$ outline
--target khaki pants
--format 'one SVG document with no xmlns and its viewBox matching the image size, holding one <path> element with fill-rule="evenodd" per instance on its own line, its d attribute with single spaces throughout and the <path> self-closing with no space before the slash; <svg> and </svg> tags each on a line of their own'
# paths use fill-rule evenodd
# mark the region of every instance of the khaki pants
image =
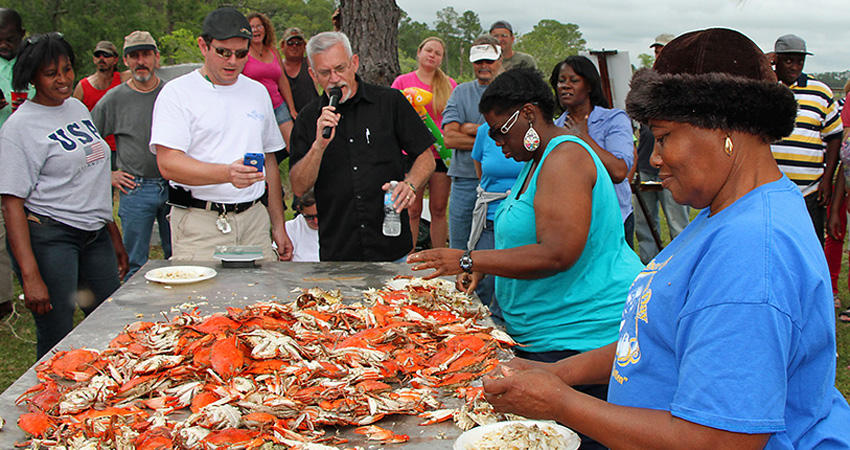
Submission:
<svg viewBox="0 0 850 450">
<path fill-rule="evenodd" d="M 195 208 L 184 208 L 172 207 L 169 218 L 171 226 L 172 250 L 171 260 L 183 260 L 212 261 L 216 246 L 227 245 L 243 245 L 258 246 L 262 248 L 264 260 L 277 261 L 277 256 L 271 244 L 269 215 L 263 203 L 257 203 L 247 210 L 240 213 L 226 213 L 227 221 L 231 227 L 231 233 L 223 234 L 216 226 L 216 221 L 219 216 L 219 212 Z"/>
</svg>

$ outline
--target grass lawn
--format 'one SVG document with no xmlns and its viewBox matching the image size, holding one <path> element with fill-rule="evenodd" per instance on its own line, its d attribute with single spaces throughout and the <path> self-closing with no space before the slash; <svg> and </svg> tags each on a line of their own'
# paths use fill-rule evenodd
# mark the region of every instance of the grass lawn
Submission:
<svg viewBox="0 0 850 450">
<path fill-rule="evenodd" d="M 32 317 L 30 313 L 23 305 L 23 300 L 15 300 L 15 308 L 16 312 L 0 321 L 0 341 L 3 349 L 0 353 L 0 393 L 4 390 L 35 362 L 35 335 Z M 850 324 L 843 323 L 836 321 L 838 357 L 836 375 L 836 385 L 846 398 L 850 399 Z M 839 283 L 839 295 L 842 300 L 844 308 L 850 307 L 850 293 L 847 288 L 847 272 L 848 262 L 846 252 L 843 258 L 843 268 Z M 665 242 L 669 242 L 669 235 L 662 213 L 662 238 Z M 161 248 L 153 247 L 151 257 L 162 259 L 162 254 Z M 82 318 L 82 313 L 79 309 L 76 316 L 77 324 Z M 20 294 L 20 287 L 16 292 Z"/>
</svg>

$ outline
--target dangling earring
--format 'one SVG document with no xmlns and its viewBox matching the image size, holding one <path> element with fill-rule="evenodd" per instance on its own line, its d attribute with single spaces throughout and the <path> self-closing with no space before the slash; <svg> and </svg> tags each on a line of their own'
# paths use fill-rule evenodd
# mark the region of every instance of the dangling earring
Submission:
<svg viewBox="0 0 850 450">
<path fill-rule="evenodd" d="M 731 157 L 733 153 L 734 147 L 733 143 L 730 136 L 728 135 L 727 134 L 725 141 L 724 150 L 727 155 L 727 156 Z"/>
<path fill-rule="evenodd" d="M 529 121 L 529 128 L 526 133 L 524 137 L 523 143 L 524 147 L 528 152 L 532 152 L 536 150 L 539 146 L 540 142 L 540 138 L 538 134 L 534 129 L 532 125 L 531 121 Z"/>
</svg>

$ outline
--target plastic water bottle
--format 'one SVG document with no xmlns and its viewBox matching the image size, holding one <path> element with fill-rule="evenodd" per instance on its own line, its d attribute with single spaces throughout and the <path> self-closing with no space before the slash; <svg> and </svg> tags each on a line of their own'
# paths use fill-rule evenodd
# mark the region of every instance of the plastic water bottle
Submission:
<svg viewBox="0 0 850 450">
<path fill-rule="evenodd" d="M 392 195 L 398 183 L 397 181 L 391 181 L 389 190 L 385 192 L 384 199 L 384 217 L 382 230 L 384 235 L 393 237 L 401 235 L 401 221 L 400 214 L 394 210 Z"/>
</svg>

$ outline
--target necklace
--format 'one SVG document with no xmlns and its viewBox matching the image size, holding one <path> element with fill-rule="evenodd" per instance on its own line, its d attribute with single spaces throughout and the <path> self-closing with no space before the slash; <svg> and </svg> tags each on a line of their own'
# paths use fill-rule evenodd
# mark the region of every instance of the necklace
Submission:
<svg viewBox="0 0 850 450">
<path fill-rule="evenodd" d="M 135 90 L 141 93 L 145 93 L 150 92 L 157 88 L 158 87 L 160 83 L 160 79 L 158 78 L 156 79 L 156 83 L 150 88 L 146 89 L 142 89 L 138 84 L 135 78 L 131 78 L 131 81 L 133 85 L 134 90 Z"/>
</svg>

